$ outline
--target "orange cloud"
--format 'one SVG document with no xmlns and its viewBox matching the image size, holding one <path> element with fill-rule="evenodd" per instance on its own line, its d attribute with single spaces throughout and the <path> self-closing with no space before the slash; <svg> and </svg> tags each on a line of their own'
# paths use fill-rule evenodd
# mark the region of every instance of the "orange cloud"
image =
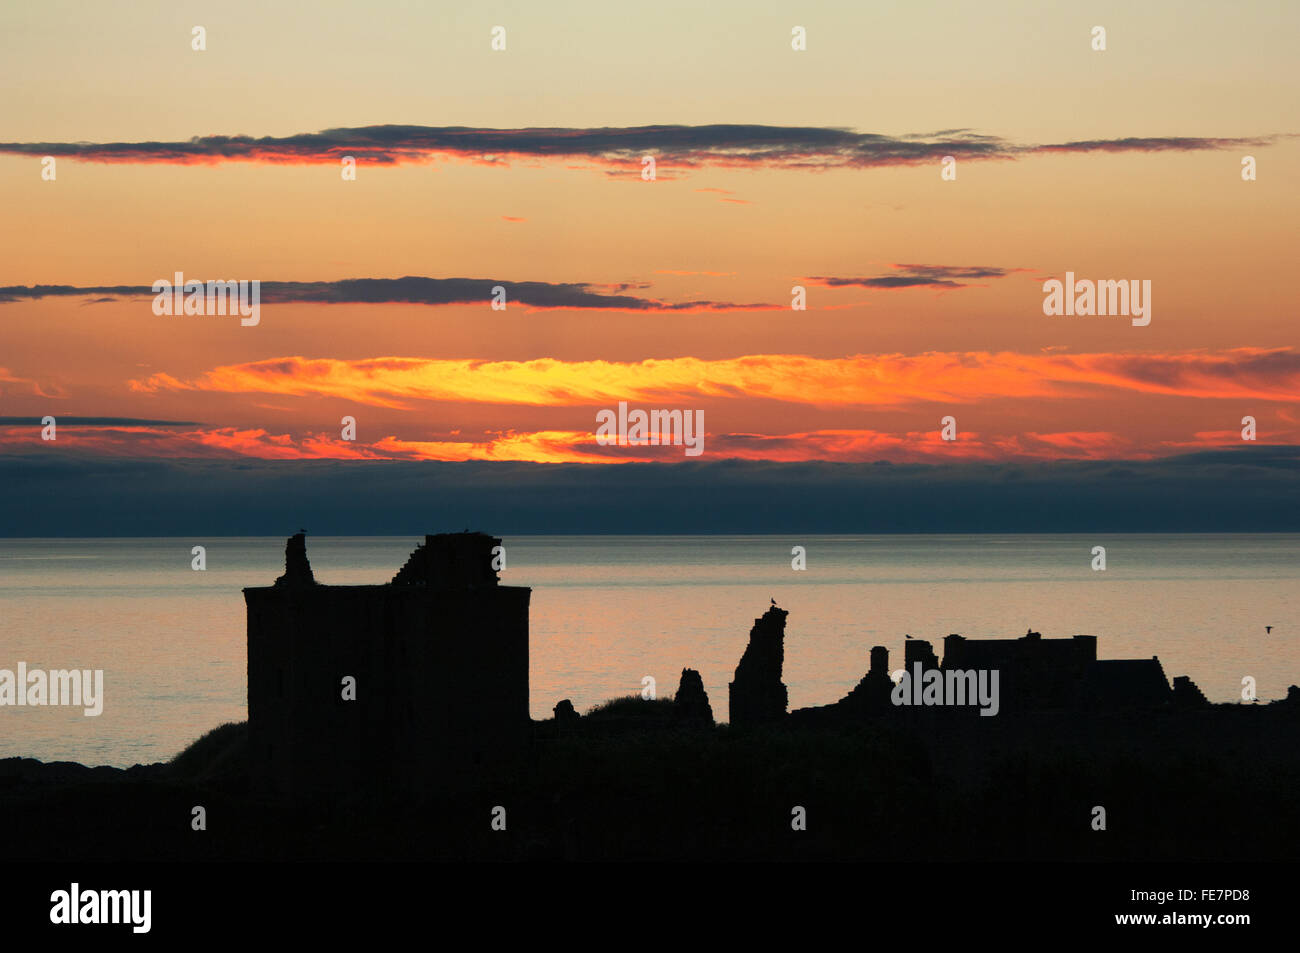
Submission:
<svg viewBox="0 0 1300 953">
<path fill-rule="evenodd" d="M 714 360 L 686 357 L 629 362 L 556 360 L 492 361 L 390 357 L 348 360 L 294 356 L 215 368 L 187 382 L 162 372 L 128 384 L 133 391 L 147 393 L 176 390 L 334 397 L 374 406 L 408 410 L 411 401 L 453 401 L 540 406 L 612 405 L 618 401 L 685 401 L 709 398 L 760 398 L 805 405 L 899 407 L 929 402 L 960 404 L 995 398 L 1047 399 L 1092 396 L 1104 390 L 1198 398 L 1241 398 L 1286 402 L 1300 401 L 1300 349 L 1237 348 L 1223 351 L 1152 354 L 1037 354 L 973 352 L 871 355 L 826 359 L 800 355 L 754 355 Z"/>
<path fill-rule="evenodd" d="M 56 453 L 68 450 L 120 457 L 172 457 L 205 458 L 253 457 L 266 459 L 387 459 L 389 455 L 326 435 L 312 434 L 296 439 L 290 434 L 273 435 L 262 429 L 223 428 L 184 430 L 138 426 L 87 426 L 59 425 L 56 441 L 42 441 L 39 426 L 0 426 L 0 450 L 39 450 Z"/>
<path fill-rule="evenodd" d="M 1134 448 L 1132 441 L 1110 432 L 1088 431 L 1071 431 L 1050 433 L 1027 432 L 993 440 L 989 444 L 1000 452 L 999 456 L 1016 457 L 1091 459 L 1109 459 L 1121 456 L 1130 459 L 1147 459 L 1154 455 L 1150 451 Z"/>
<path fill-rule="evenodd" d="M 38 426 L 0 427 L 0 450 L 61 452 L 67 450 L 119 457 L 212 458 L 246 458 L 292 460 L 487 461 L 611 464 L 642 462 L 680 462 L 686 460 L 681 446 L 600 446 L 591 431 L 487 432 L 479 439 L 407 439 L 389 435 L 369 444 L 341 440 L 335 433 L 274 434 L 264 429 L 217 428 L 182 431 L 144 427 L 69 427 L 60 429 L 57 442 L 42 442 Z M 1144 459 L 1189 449 L 1205 449 L 1231 442 L 1216 433 L 1197 434 L 1195 441 L 1159 443 L 1152 449 L 1135 448 L 1129 440 L 1113 433 L 1089 431 L 1009 434 L 960 433 L 957 441 L 944 441 L 937 430 L 894 433 L 860 429 L 825 430 L 780 434 L 730 433 L 705 435 L 703 460 L 732 459 L 781 462 L 807 461 L 925 463 L 1018 459 L 1108 459 L 1120 454 L 1126 459 Z M 1291 445 L 1300 435 L 1291 434 L 1291 441 L 1270 440 L 1273 445 Z"/>
<path fill-rule="evenodd" d="M 49 383 L 44 384 L 33 378 L 26 378 L 14 375 L 8 368 L 0 367 L 0 385 L 9 385 L 8 387 L 0 386 L 0 396 L 7 392 L 14 394 L 28 394 L 50 399 L 63 399 L 67 397 L 66 392 L 57 385 Z"/>
</svg>

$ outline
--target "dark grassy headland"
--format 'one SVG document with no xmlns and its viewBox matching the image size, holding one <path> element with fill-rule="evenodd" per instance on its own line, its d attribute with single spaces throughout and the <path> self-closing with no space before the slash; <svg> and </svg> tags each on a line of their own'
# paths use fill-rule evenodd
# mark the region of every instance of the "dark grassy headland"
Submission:
<svg viewBox="0 0 1300 953">
<path fill-rule="evenodd" d="M 825 859 L 840 860 L 1295 860 L 1300 854 L 1300 706 L 1294 701 L 1135 713 L 1004 713 L 993 719 L 952 711 L 889 712 L 833 727 L 768 726 L 742 730 L 677 718 L 673 700 L 618 699 L 576 720 L 534 722 L 528 746 L 488 768 L 449 776 L 435 788 L 401 795 L 370 790 L 286 800 L 261 795 L 248 770 L 246 723 L 222 725 L 167 763 L 119 769 L 13 758 L 0 760 L 0 810 L 7 819 L 6 855 L 9 860 L 415 860 Z M 207 830 L 191 830 L 193 806 L 206 807 Z M 492 808 L 506 807 L 506 831 L 491 830 Z M 791 830 L 793 807 L 806 808 L 807 830 Z M 1106 808 L 1106 830 L 1093 830 L 1093 807 Z"/>
</svg>

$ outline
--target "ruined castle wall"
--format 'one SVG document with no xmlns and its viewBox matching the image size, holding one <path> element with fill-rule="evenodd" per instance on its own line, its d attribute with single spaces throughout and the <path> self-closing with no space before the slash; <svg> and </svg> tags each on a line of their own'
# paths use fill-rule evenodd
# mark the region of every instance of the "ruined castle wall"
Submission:
<svg viewBox="0 0 1300 953">
<path fill-rule="evenodd" d="M 248 617 L 249 737 L 254 776 L 264 777 L 273 791 L 350 790 L 373 784 L 404 787 L 436 784 L 461 765 L 476 762 L 524 738 L 528 725 L 528 589 L 513 587 L 451 591 L 387 586 L 292 586 L 245 589 Z M 356 701 L 342 699 L 343 676 L 356 678 Z"/>
<path fill-rule="evenodd" d="M 1069 639 L 1042 639 L 1038 637 L 1023 637 L 1015 639 L 969 639 L 950 636 L 945 639 L 942 669 L 947 670 L 997 670 L 1005 708 L 1010 710 L 1075 707 L 1079 702 L 1082 681 L 1090 665 L 1096 658 L 1096 639 L 1092 636 L 1079 636 Z"/>
</svg>

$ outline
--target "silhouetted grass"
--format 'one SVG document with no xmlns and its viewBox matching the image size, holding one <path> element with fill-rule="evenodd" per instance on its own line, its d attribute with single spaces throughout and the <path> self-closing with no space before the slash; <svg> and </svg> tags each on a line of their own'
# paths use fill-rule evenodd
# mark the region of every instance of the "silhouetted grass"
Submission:
<svg viewBox="0 0 1300 953">
<path fill-rule="evenodd" d="M 207 732 L 174 757 L 167 765 L 167 775 L 175 779 L 200 780 L 239 775 L 246 771 L 247 722 L 224 724 Z"/>
<path fill-rule="evenodd" d="M 246 724 L 223 725 L 192 744 L 167 766 L 165 779 L 147 770 L 83 769 L 14 759 L 0 763 L 0 814 L 23 819 L 8 836 L 11 857 L 128 858 L 547 859 L 1179 860 L 1295 859 L 1300 856 L 1300 720 L 1287 710 L 1225 706 L 1199 711 L 1092 715 L 1061 713 L 983 718 L 876 716 L 845 724 L 794 728 L 787 722 L 740 731 L 725 725 L 689 731 L 672 722 L 672 702 L 631 697 L 604 702 L 574 725 L 534 722 L 531 744 L 476 769 L 454 772 L 426 789 L 404 793 L 368 789 L 281 802 L 249 788 L 244 757 Z M 221 819 L 221 837 L 193 837 L 187 821 L 195 803 Z M 490 828 L 490 811 L 499 804 L 509 813 L 505 832 Z M 1093 810 L 1105 807 L 1106 830 L 1093 830 Z M 806 811 L 806 830 L 792 827 L 795 807 Z"/>
</svg>

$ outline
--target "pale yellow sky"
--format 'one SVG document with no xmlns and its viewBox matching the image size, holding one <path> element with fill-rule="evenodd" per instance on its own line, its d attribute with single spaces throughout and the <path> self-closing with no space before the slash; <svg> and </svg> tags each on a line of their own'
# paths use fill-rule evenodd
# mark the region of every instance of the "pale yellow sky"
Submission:
<svg viewBox="0 0 1300 953">
<path fill-rule="evenodd" d="M 1212 2 L 964 3 L 757 2 L 710 4 L 673 0 L 648 6 L 582 0 L 471 4 L 313 2 L 308 4 L 237 0 L 214 3 L 142 0 L 122 5 L 12 0 L 0 10 L 7 139 L 181 139 L 214 132 L 278 135 L 342 126 L 387 123 L 513 127 L 531 125 L 588 126 L 728 122 L 842 126 L 898 134 L 968 127 L 1028 140 L 1155 135 L 1250 135 L 1298 126 L 1293 44 L 1300 26 L 1300 6 L 1283 0 L 1226 5 Z M 489 30 L 499 24 L 507 29 L 507 51 L 491 52 Z M 792 26 L 808 30 L 808 49 L 796 55 L 789 47 Z M 1089 46 L 1094 25 L 1107 28 L 1107 51 L 1096 55 Z M 207 28 L 207 51 L 189 49 L 194 24 Z"/>
<path fill-rule="evenodd" d="M 484 306 L 269 305 L 258 329 L 155 319 L 144 299 L 101 304 L 54 298 L 0 304 L 0 369 L 35 386 L 0 382 L 1 414 L 42 414 L 52 395 L 76 412 L 193 419 L 301 433 L 314 428 L 313 397 L 131 392 L 128 381 L 159 372 L 190 380 L 215 367 L 288 357 L 604 361 L 804 354 L 828 361 L 859 353 L 1163 353 L 1294 346 L 1297 296 L 1291 276 L 1300 217 L 1300 140 L 1285 137 L 1270 145 L 1190 151 L 1025 155 L 1012 161 L 959 161 L 956 181 L 941 181 L 937 165 L 819 171 L 661 165 L 658 182 L 613 176 L 583 160 L 525 160 L 494 167 L 447 160 L 389 167 L 361 164 L 356 182 L 342 182 L 336 164 L 104 164 L 59 158 L 57 181 L 41 181 L 39 157 L 0 154 L 0 284 L 143 285 L 172 274 L 305 282 L 408 275 L 601 284 L 638 283 L 645 298 L 788 304 L 792 284 L 808 285 L 810 311 L 633 312 L 491 310 Z M 1300 132 L 1294 50 L 1300 7 L 1292 3 L 1054 5 L 779 3 L 694 4 L 496 3 L 443 14 L 432 4 L 14 3 L 0 9 L 0 142 L 148 142 L 216 135 L 282 136 L 379 123 L 512 128 L 734 123 L 833 127 L 899 136 L 965 128 L 1019 145 L 1123 137 L 1258 137 Z M 1041 280 L 1071 270 L 1081 277 L 1150 279 L 1155 289 L 1152 325 L 1045 318 Z M 1152 399 L 1128 394 L 989 411 L 990 426 L 1116 432 L 1154 442 L 1164 426 L 1145 415 Z M 714 411 L 738 431 L 793 433 L 823 427 L 928 427 L 934 408 L 797 408 L 739 399 Z M 810 276 L 882 276 L 898 263 L 1026 269 L 952 290 L 820 287 Z M 510 410 L 467 404 L 437 418 L 488 429 L 585 426 L 587 408 Z M 1158 399 L 1183 433 L 1215 429 L 1231 413 L 1194 396 Z M 416 439 L 432 416 L 382 412 L 385 428 Z M 1258 181 L 1242 182 L 1239 163 L 1248 152 L 1258 159 Z M 490 50 L 492 26 L 506 26 L 507 50 Z M 808 50 L 789 48 L 794 25 L 807 27 Z M 191 50 L 190 28 L 205 26 L 207 50 Z M 1107 28 L 1107 50 L 1091 50 L 1092 26 Z"/>
</svg>

